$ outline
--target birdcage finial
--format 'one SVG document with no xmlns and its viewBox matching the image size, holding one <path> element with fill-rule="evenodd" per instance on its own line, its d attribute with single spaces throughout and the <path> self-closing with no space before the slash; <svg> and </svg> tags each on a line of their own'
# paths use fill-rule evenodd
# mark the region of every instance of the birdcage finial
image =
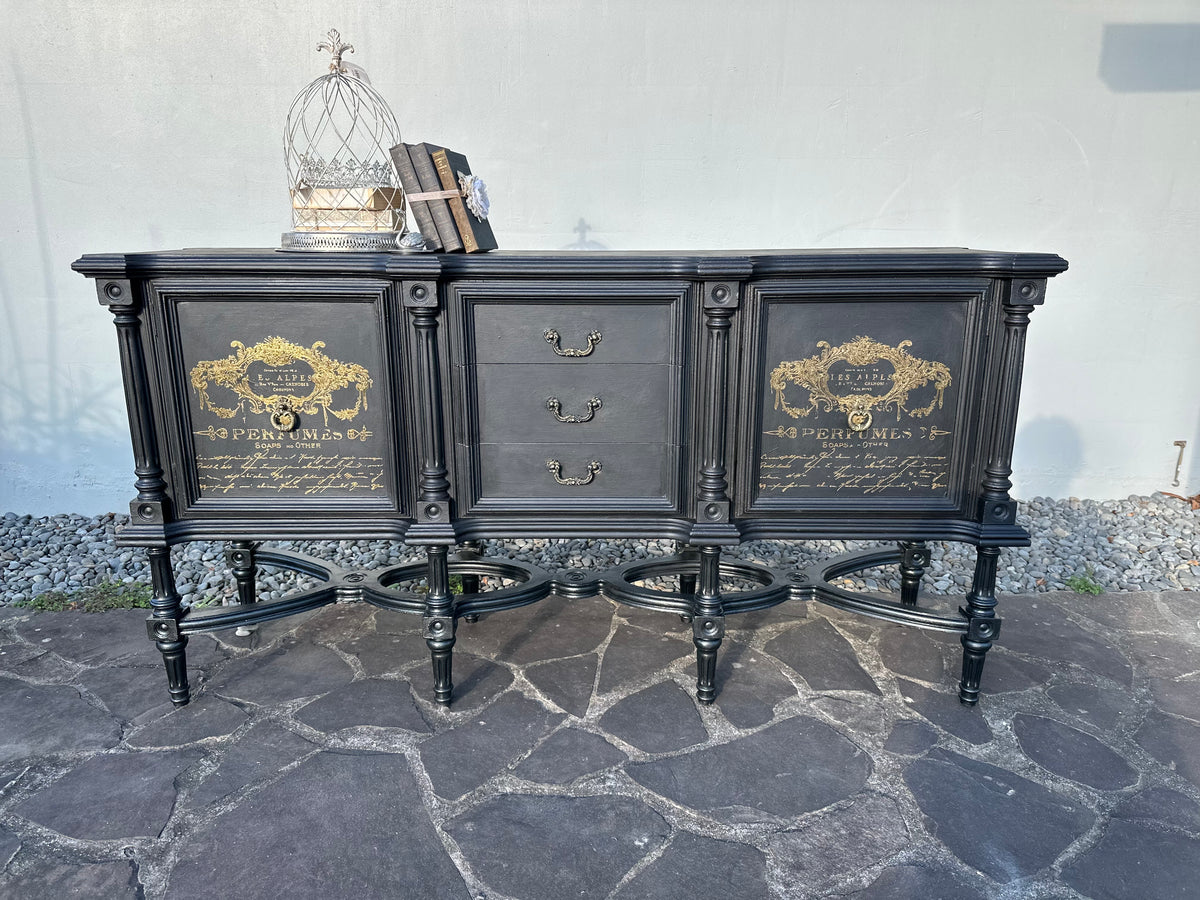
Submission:
<svg viewBox="0 0 1200 900">
<path fill-rule="evenodd" d="M 342 66 L 341 59 L 344 52 L 355 52 L 353 46 L 342 42 L 340 34 L 337 30 L 331 28 L 328 34 L 328 40 L 320 42 L 317 46 L 317 51 L 329 51 L 333 55 L 330 67 L 330 72 L 339 72 Z"/>
</svg>

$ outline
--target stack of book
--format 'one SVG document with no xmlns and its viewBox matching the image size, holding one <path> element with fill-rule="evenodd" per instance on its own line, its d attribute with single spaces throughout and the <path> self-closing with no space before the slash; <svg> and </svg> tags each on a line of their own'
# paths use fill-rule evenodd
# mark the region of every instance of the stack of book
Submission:
<svg viewBox="0 0 1200 900">
<path fill-rule="evenodd" d="M 465 156 L 442 147 L 426 143 L 410 144 L 401 143 L 391 148 L 390 152 L 403 189 L 419 229 L 428 249 L 449 252 L 457 251 L 478 252 L 496 249 L 498 245 L 487 218 L 488 204 L 486 193 L 480 180 L 472 174 Z"/>
<path fill-rule="evenodd" d="M 297 230 L 314 231 L 400 231 L 403 224 L 404 210 L 403 196 L 400 189 L 385 187 L 301 187 L 292 190 L 293 224 Z"/>
</svg>

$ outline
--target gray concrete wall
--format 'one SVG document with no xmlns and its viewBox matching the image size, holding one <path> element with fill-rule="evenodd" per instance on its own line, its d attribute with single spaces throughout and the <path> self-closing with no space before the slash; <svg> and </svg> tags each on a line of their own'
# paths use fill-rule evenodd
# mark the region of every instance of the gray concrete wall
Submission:
<svg viewBox="0 0 1200 900">
<path fill-rule="evenodd" d="M 954 246 L 1059 252 L 1072 263 L 1033 318 L 1016 458 L 1018 495 L 1111 497 L 1169 488 L 1180 438 L 1189 441 L 1180 492 L 1200 491 L 1200 353 L 1200 251 L 1200 7 L 1191 2 L 797 2 L 509 0 L 396 4 L 114 0 L 110 3 L 0 1 L 7 47 L 0 61 L 0 374 L 0 510 L 38 513 L 124 509 L 133 480 L 113 328 L 88 283 L 68 268 L 80 253 L 202 246 L 275 246 L 290 223 L 281 136 L 290 99 L 326 65 L 314 47 L 331 25 L 339 28 L 395 112 L 405 140 L 432 140 L 463 150 L 490 185 L 497 236 L 505 248 L 558 248 L 582 240 L 620 249 L 771 247 Z"/>
</svg>

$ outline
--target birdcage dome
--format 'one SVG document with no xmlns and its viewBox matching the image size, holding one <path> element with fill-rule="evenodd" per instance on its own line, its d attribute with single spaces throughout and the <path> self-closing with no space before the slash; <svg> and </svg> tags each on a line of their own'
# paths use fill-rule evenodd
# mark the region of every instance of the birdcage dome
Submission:
<svg viewBox="0 0 1200 900">
<path fill-rule="evenodd" d="M 283 234 L 283 248 L 294 250 L 368 250 L 396 248 L 405 228 L 405 203 L 388 150 L 402 141 L 396 121 L 386 101 L 370 84 L 364 69 L 341 59 L 354 48 L 342 41 L 338 32 L 332 29 L 316 49 L 333 54 L 328 73 L 315 79 L 297 95 L 288 112 L 285 129 L 285 155 L 292 206 L 292 232 Z"/>
</svg>

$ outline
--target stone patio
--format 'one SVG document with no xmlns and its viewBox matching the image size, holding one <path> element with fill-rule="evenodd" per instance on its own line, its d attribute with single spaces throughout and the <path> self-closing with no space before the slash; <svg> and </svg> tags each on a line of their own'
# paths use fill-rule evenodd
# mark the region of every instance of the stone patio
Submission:
<svg viewBox="0 0 1200 900">
<path fill-rule="evenodd" d="M 188 647 L 194 702 L 172 711 L 159 657 L 146 639 L 140 610 L 90 615 L 0 609 L 0 893 L 3 898 L 520 898 L 924 898 L 1178 898 L 1195 895 L 1200 861 L 1200 593 L 1054 594 L 1002 598 L 1003 642 L 989 655 L 979 708 L 963 708 L 953 694 L 960 657 L 956 638 L 884 624 L 804 603 L 734 618 L 720 658 L 718 700 L 711 709 L 696 706 L 690 628 L 674 616 L 621 608 L 603 599 L 549 601 L 459 626 L 453 708 L 431 704 L 432 680 L 417 618 L 351 603 L 264 625 L 253 636 L 195 636 Z"/>
</svg>

